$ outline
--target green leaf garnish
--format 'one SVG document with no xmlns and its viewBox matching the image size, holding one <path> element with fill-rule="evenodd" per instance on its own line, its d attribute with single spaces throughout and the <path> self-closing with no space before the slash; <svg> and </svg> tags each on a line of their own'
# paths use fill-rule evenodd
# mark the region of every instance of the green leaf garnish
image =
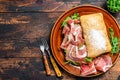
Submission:
<svg viewBox="0 0 120 80">
<path fill-rule="evenodd" d="M 66 18 L 62 23 L 61 27 L 65 27 L 66 24 L 67 26 L 67 21 L 71 19 L 71 18 L 75 20 L 78 20 L 79 18 L 79 14 L 77 13 L 75 13 L 71 16 Z"/>
<path fill-rule="evenodd" d="M 79 19 L 79 14 L 78 13 L 74 13 L 71 17 L 73 19 Z"/>
<path fill-rule="evenodd" d="M 112 28 L 109 28 L 110 38 L 110 42 L 112 46 L 111 53 L 114 54 L 118 53 L 120 51 L 119 42 L 119 41 L 118 37 L 116 37 L 114 36 L 114 32 Z"/>
<path fill-rule="evenodd" d="M 84 62 L 92 62 L 93 58 L 89 57 L 85 57 L 84 60 Z"/>
<path fill-rule="evenodd" d="M 80 64 L 80 63 L 72 61 L 73 60 L 68 60 L 64 63 L 67 64 L 72 64 L 76 66 L 79 66 Z"/>
<path fill-rule="evenodd" d="M 65 27 L 63 26 L 67 25 L 67 21 L 71 19 L 70 17 L 67 17 L 62 23 L 61 27 Z"/>
<path fill-rule="evenodd" d="M 65 48 L 64 52 L 67 53 L 67 50 Z"/>
<path fill-rule="evenodd" d="M 110 27 L 109 29 L 111 37 L 112 36 L 114 36 L 114 32 L 112 28 Z"/>
<path fill-rule="evenodd" d="M 107 0 L 107 5 L 108 9 L 112 12 L 119 12 L 120 10 L 120 0 Z"/>
</svg>

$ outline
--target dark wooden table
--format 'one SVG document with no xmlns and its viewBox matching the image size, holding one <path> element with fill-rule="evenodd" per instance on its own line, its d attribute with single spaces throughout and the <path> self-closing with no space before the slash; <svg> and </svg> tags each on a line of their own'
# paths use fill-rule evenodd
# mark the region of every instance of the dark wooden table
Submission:
<svg viewBox="0 0 120 80">
<path fill-rule="evenodd" d="M 39 49 L 39 42 L 41 37 L 45 38 L 49 41 L 51 30 L 56 20 L 62 13 L 71 8 L 84 4 L 90 4 L 94 5 L 107 9 L 105 5 L 105 0 L 0 0 L 0 80 L 115 80 L 120 79 L 120 59 L 119 57 L 118 61 L 112 69 L 106 73 L 97 77 L 91 78 L 82 78 L 73 76 L 64 71 L 59 65 L 59 67 L 64 77 L 60 78 L 56 77 L 55 73 L 52 66 L 51 67 L 51 63 L 49 63 L 52 71 L 52 75 L 51 76 L 47 76 L 45 70 L 41 53 Z M 116 19 L 120 26 L 120 13 L 116 14 L 112 14 Z"/>
</svg>

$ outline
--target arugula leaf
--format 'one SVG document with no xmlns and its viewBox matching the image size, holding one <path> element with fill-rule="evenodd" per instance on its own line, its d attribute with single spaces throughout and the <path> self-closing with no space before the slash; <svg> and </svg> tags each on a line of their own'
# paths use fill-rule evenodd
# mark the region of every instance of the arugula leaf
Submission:
<svg viewBox="0 0 120 80">
<path fill-rule="evenodd" d="M 78 13 L 74 13 L 71 17 L 73 19 L 79 19 L 79 14 Z"/>
<path fill-rule="evenodd" d="M 67 21 L 71 19 L 70 17 L 67 17 L 62 23 L 61 27 L 65 27 L 63 26 L 67 25 Z"/>
<path fill-rule="evenodd" d="M 109 28 L 110 37 L 110 41 L 112 42 L 110 42 L 112 46 L 111 53 L 114 54 L 118 53 L 120 50 L 119 44 L 119 40 L 117 36 L 116 38 L 114 35 L 114 32 L 112 28 Z"/>
<path fill-rule="evenodd" d="M 67 24 L 66 21 L 63 21 L 61 28 L 62 27 L 63 27 Z"/>
<path fill-rule="evenodd" d="M 112 28 L 110 27 L 109 29 L 111 37 L 114 36 L 114 32 Z"/>
<path fill-rule="evenodd" d="M 66 53 L 67 51 L 65 48 L 64 52 Z"/>
<path fill-rule="evenodd" d="M 71 18 L 75 20 L 79 19 L 79 14 L 77 13 L 75 13 L 71 16 L 66 18 L 62 23 L 61 27 L 65 27 L 66 24 L 67 26 L 67 21 L 71 19 Z"/>
<path fill-rule="evenodd" d="M 89 57 L 85 57 L 84 60 L 86 62 L 92 62 L 93 58 Z"/>
<path fill-rule="evenodd" d="M 72 64 L 78 66 L 80 65 L 80 63 L 72 61 L 73 60 L 68 60 L 64 63 L 67 64 Z"/>
</svg>

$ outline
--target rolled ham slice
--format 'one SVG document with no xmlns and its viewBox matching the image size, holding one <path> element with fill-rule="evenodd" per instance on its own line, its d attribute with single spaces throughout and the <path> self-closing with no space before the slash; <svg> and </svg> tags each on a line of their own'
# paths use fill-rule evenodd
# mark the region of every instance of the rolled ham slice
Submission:
<svg viewBox="0 0 120 80">
<path fill-rule="evenodd" d="M 77 46 L 70 44 L 69 44 L 68 48 L 66 50 L 66 60 L 70 60 L 78 62 L 81 62 L 79 61 L 87 56 L 87 54 L 86 50 L 85 46 L 84 46 L 79 49 L 78 46 Z"/>
<path fill-rule="evenodd" d="M 92 74 L 96 74 L 97 72 L 96 68 L 95 67 L 93 61 L 92 63 L 86 64 L 81 65 L 81 75 L 84 76 Z"/>
<path fill-rule="evenodd" d="M 105 72 L 112 66 L 112 61 L 110 56 L 106 55 L 103 55 L 99 57 L 94 60 L 94 63 L 97 70 Z"/>
<path fill-rule="evenodd" d="M 62 34 L 66 34 L 65 35 L 70 33 L 70 27 L 67 25 L 65 25 L 63 29 Z"/>
<path fill-rule="evenodd" d="M 73 43 L 74 39 L 74 38 L 72 34 L 70 33 L 68 34 L 66 34 L 60 47 L 63 49 L 67 49 L 68 45 L 71 44 L 72 41 Z"/>
</svg>

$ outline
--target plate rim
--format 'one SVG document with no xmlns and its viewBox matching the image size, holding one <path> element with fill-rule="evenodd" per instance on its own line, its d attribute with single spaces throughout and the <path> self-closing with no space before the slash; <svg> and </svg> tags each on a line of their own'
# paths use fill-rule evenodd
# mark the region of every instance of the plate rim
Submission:
<svg viewBox="0 0 120 80">
<path fill-rule="evenodd" d="M 53 57 L 54 55 L 55 60 L 57 63 L 57 65 L 58 63 L 61 68 L 62 66 L 62 69 L 69 73 L 69 74 L 80 77 L 95 77 L 103 74 L 110 70 L 116 63 L 117 62 L 120 55 L 120 52 L 119 52 L 117 57 L 115 61 L 112 65 L 106 72 L 102 72 L 96 75 L 88 76 L 90 75 L 87 76 L 75 75 L 66 70 L 59 62 L 56 57 L 55 58 L 54 52 L 52 48 L 52 37 L 54 36 L 52 36 L 54 32 L 55 27 L 58 21 L 67 13 L 74 9 L 81 7 L 89 7 L 90 5 L 90 7 L 99 9 L 103 11 L 111 17 L 115 22 L 118 26 L 117 27 L 120 32 L 120 27 L 118 23 L 114 17 L 106 10 L 98 6 L 87 4 L 82 4 L 84 5 L 80 5 L 69 9 L 64 12 L 59 16 L 55 22 L 55 23 L 51 31 L 50 38 L 50 45 L 52 53 Z"/>
</svg>

